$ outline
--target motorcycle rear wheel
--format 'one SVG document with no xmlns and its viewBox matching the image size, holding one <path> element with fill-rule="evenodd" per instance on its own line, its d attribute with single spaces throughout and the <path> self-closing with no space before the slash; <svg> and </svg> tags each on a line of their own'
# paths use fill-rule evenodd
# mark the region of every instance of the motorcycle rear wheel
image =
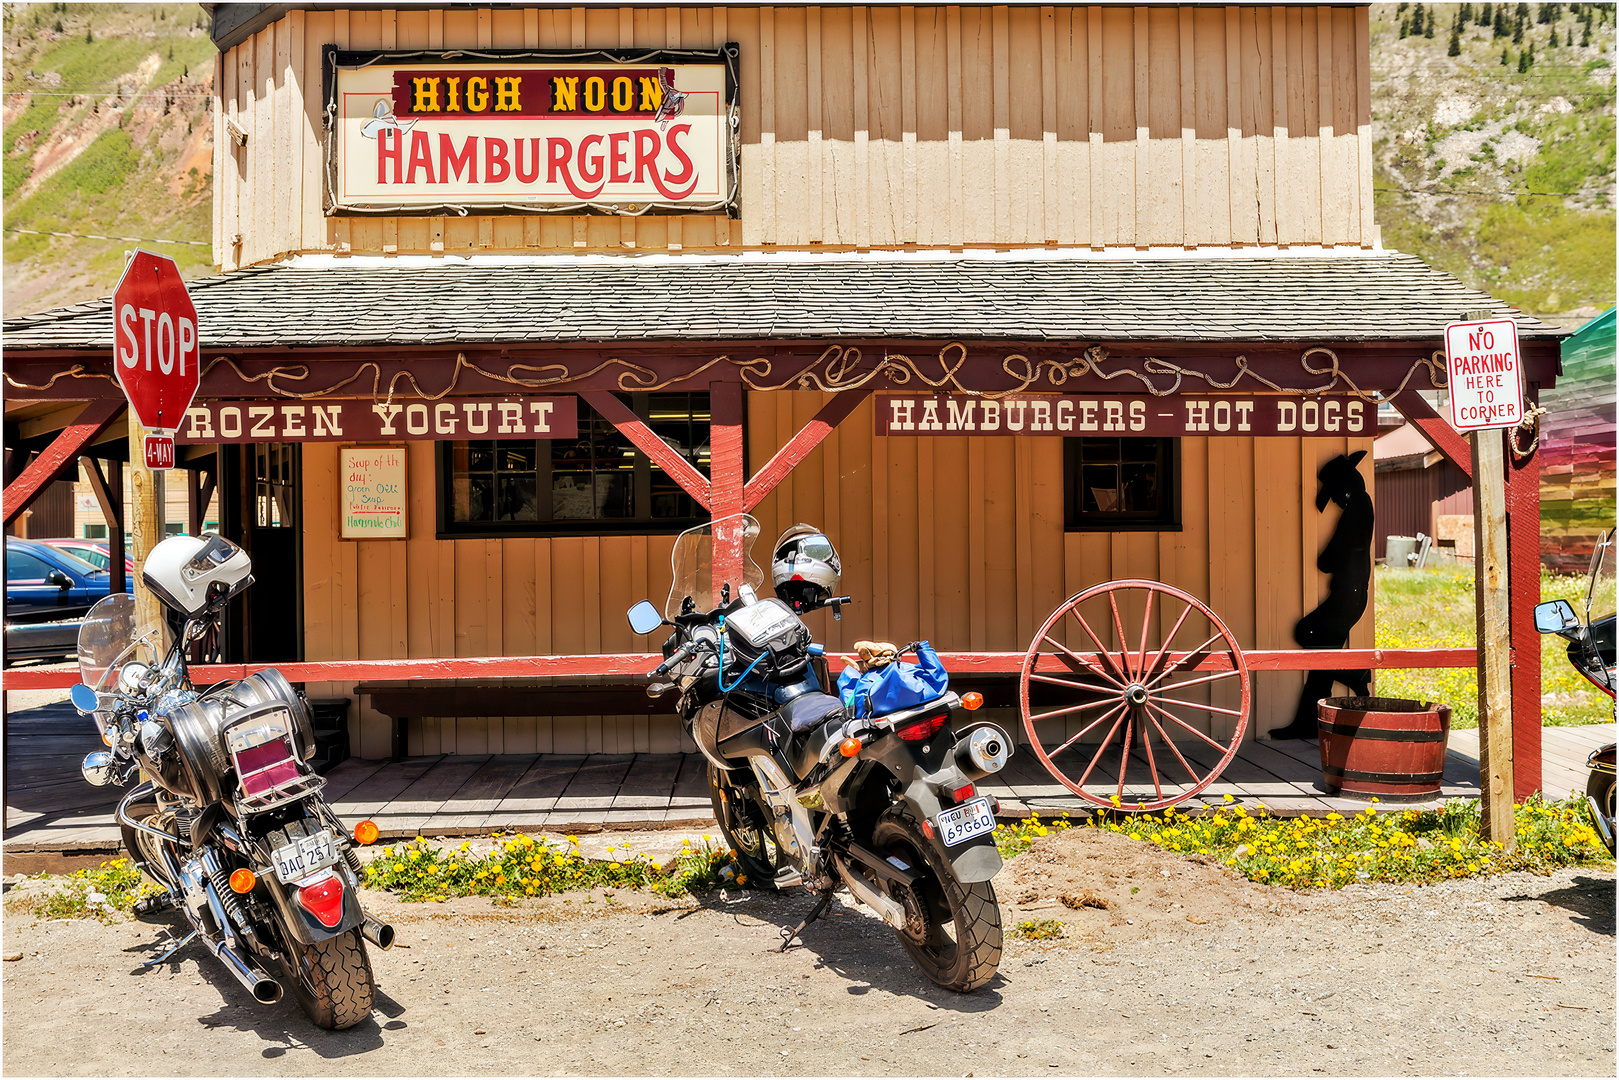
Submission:
<svg viewBox="0 0 1619 1080">
<path fill-rule="evenodd" d="M 994 978 L 1002 952 L 1003 934 L 998 904 L 991 882 L 962 883 L 924 835 L 914 814 L 898 807 L 883 813 L 873 832 L 873 847 L 886 856 L 896 858 L 923 874 L 915 887 L 891 886 L 888 892 L 907 909 L 907 927 L 895 931 L 903 947 L 926 976 L 939 985 L 963 993 L 978 989 Z"/>
<path fill-rule="evenodd" d="M 313 1023 L 325 1029 L 340 1030 L 353 1026 L 369 1017 L 375 1000 L 375 980 L 363 940 L 357 927 L 330 939 L 312 944 L 290 941 L 290 957 L 285 956 L 279 964 L 300 1005 Z"/>
<path fill-rule="evenodd" d="M 1614 832 L 1614 820 L 1616 796 L 1616 777 L 1600 772 L 1593 771 L 1588 778 L 1587 794 L 1597 805 L 1606 817 L 1609 840 L 1607 845 L 1611 855 L 1615 853 Z"/>
<path fill-rule="evenodd" d="M 728 783 L 724 774 L 713 765 L 708 765 L 708 778 L 712 808 L 723 839 L 736 854 L 735 858 L 745 879 L 742 884 L 764 890 L 774 890 L 776 872 L 786 864 L 776 843 L 770 824 L 771 816 L 768 808 L 755 799 L 750 799 L 743 790 Z"/>
</svg>

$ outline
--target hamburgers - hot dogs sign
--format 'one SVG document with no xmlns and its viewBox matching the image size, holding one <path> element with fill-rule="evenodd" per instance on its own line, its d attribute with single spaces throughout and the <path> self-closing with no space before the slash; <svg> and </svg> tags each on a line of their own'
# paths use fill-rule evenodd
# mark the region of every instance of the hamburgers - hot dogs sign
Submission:
<svg viewBox="0 0 1619 1080">
<path fill-rule="evenodd" d="M 735 203 L 731 118 L 735 103 L 734 47 L 728 50 L 629 54 L 620 52 L 395 54 L 329 53 L 328 103 L 333 120 L 328 147 L 328 210 L 462 211 L 476 207 L 543 210 L 570 207 L 638 212 L 646 206 L 721 211 Z"/>
</svg>

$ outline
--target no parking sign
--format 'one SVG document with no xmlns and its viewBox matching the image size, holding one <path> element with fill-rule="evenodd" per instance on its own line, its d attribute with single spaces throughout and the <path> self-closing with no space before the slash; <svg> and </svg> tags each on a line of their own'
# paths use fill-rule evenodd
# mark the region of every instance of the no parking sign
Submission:
<svg viewBox="0 0 1619 1080">
<path fill-rule="evenodd" d="M 1449 323 L 1445 329 L 1446 352 L 1452 427 L 1460 431 L 1513 427 L 1522 419 L 1524 387 L 1522 361 L 1515 322 L 1509 318 Z"/>
</svg>

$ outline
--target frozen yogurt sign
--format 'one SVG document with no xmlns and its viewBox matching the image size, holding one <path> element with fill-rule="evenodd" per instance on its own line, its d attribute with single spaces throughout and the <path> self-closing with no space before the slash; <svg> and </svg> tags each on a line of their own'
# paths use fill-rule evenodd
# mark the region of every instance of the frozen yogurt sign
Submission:
<svg viewBox="0 0 1619 1080">
<path fill-rule="evenodd" d="M 644 53 L 633 62 L 608 53 L 548 54 L 548 62 L 532 62 L 533 54 L 411 54 L 407 64 L 400 55 L 334 53 L 328 104 L 334 119 L 328 155 L 329 208 L 427 210 L 492 206 L 513 209 L 577 206 L 725 209 L 735 193 L 730 116 L 735 104 L 734 51 Z"/>
<path fill-rule="evenodd" d="M 1445 333 L 1451 424 L 1459 431 L 1512 427 L 1521 421 L 1524 386 L 1522 362 L 1515 322 L 1509 318 L 1447 324 Z"/>
</svg>

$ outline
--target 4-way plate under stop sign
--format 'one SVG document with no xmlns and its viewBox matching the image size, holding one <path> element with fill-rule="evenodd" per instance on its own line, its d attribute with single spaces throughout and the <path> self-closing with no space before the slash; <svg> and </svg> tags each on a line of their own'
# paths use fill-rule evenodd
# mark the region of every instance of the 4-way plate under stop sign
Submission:
<svg viewBox="0 0 1619 1080">
<path fill-rule="evenodd" d="M 146 467 L 153 470 L 173 469 L 175 462 L 175 442 L 172 433 L 147 433 L 143 439 L 144 460 Z"/>
</svg>

